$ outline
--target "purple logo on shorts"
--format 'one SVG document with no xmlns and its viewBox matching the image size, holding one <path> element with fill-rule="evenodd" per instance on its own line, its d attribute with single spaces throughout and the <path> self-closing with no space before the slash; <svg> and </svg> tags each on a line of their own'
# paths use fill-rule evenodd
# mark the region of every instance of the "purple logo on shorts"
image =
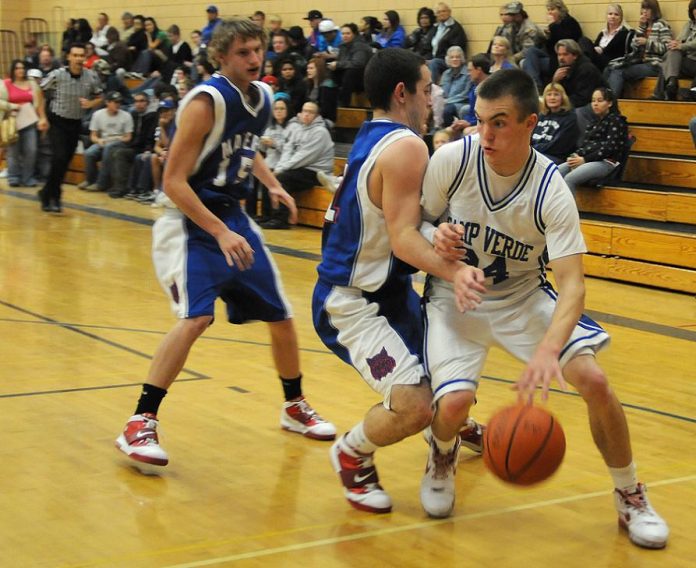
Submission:
<svg viewBox="0 0 696 568">
<path fill-rule="evenodd" d="M 384 346 L 381 351 L 371 358 L 366 359 L 372 375 L 375 380 L 379 381 L 385 377 L 395 369 L 396 363 L 395 359 L 388 354 Z"/>
</svg>

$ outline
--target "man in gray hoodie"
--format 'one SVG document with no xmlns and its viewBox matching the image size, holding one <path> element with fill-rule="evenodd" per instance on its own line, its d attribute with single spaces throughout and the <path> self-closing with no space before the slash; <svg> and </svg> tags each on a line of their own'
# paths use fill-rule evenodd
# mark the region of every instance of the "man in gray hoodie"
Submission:
<svg viewBox="0 0 696 568">
<path fill-rule="evenodd" d="M 333 172 L 334 154 L 334 144 L 316 103 L 309 101 L 303 104 L 302 109 L 297 118 L 293 119 L 288 126 L 281 156 L 273 172 L 283 187 L 291 194 L 308 189 L 321 184 L 316 174 L 320 171 L 329 174 Z M 278 209 L 272 210 L 270 219 L 260 225 L 266 229 L 289 229 L 288 210 L 281 204 Z"/>
</svg>

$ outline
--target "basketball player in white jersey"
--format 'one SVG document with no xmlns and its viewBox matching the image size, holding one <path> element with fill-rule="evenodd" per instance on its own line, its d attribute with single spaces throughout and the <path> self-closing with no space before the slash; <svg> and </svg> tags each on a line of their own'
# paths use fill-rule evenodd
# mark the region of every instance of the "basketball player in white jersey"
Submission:
<svg viewBox="0 0 696 568">
<path fill-rule="evenodd" d="M 374 118 L 363 125 L 354 142 L 343 180 L 326 214 L 322 244 L 322 261 L 318 267 L 319 278 L 313 296 L 313 313 L 315 328 L 325 344 L 360 373 L 368 385 L 384 397 L 384 403 L 371 408 L 363 420 L 336 442 L 331 451 L 332 462 L 343 483 L 345 497 L 354 508 L 382 514 L 391 510 L 391 499 L 379 483 L 372 457 L 376 449 L 396 442 L 425 428 L 432 420 L 431 393 L 422 364 L 422 323 L 418 296 L 412 287 L 410 274 L 417 268 L 436 274 L 445 281 L 453 282 L 458 304 L 463 308 L 473 308 L 483 288 L 476 282 L 483 279 L 483 273 L 458 261 L 441 259 L 420 232 L 420 190 L 428 159 L 427 147 L 418 134 L 427 114 L 430 103 L 430 73 L 424 61 L 412 52 L 393 48 L 379 51 L 371 59 L 365 73 L 366 90 L 374 109 Z"/>
<path fill-rule="evenodd" d="M 463 314 L 456 311 L 451 285 L 436 276 L 428 278 L 424 300 L 426 323 L 425 364 L 431 376 L 436 411 L 431 428 L 430 456 L 421 488 L 422 505 L 432 517 L 447 517 L 454 507 L 454 484 L 460 428 L 466 423 L 489 347 L 498 345 L 527 364 L 517 384 L 520 401 L 531 402 L 536 388 L 542 386 L 542 398 L 547 399 L 550 381 L 555 377 L 564 389 L 566 380 L 576 388 L 587 404 L 592 434 L 613 478 L 618 516 L 633 542 L 646 548 L 664 548 L 670 530 L 649 504 L 644 484 L 638 483 L 624 412 L 594 356 L 610 339 L 600 326 L 583 315 L 585 293 L 582 256 L 586 251 L 574 199 L 553 162 L 530 148 L 530 137 L 537 121 L 538 95 L 531 77 L 516 69 L 496 72 L 480 85 L 475 109 L 479 124 L 478 135 L 442 146 L 432 157 L 423 184 L 423 219 L 441 223 L 434 237 L 436 248 L 446 259 L 462 255 L 466 262 L 483 270 L 487 291 L 478 307 Z M 552 266 L 558 292 L 546 280 L 545 264 Z"/>
</svg>

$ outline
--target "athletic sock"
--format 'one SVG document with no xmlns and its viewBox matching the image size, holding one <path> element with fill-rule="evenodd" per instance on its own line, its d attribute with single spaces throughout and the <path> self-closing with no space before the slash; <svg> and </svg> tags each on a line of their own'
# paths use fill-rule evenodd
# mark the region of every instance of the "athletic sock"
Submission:
<svg viewBox="0 0 696 568">
<path fill-rule="evenodd" d="M 458 436 L 456 436 L 450 440 L 442 440 L 438 438 L 432 433 L 432 438 L 439 450 L 441 454 L 446 454 L 450 452 L 454 447 Z"/>
<path fill-rule="evenodd" d="M 364 431 L 364 422 L 361 422 L 346 434 L 343 440 L 343 444 L 344 448 L 349 450 L 349 453 L 356 455 L 357 453 L 362 454 L 372 454 L 379 447 L 368 439 Z"/>
<path fill-rule="evenodd" d="M 279 377 L 281 381 L 286 401 L 290 401 L 302 397 L 302 385 L 301 387 L 302 373 L 298 377 L 294 378 L 287 378 Z"/>
<path fill-rule="evenodd" d="M 167 390 L 144 382 L 142 391 L 136 409 L 135 414 L 140 414 L 149 413 L 157 415 L 161 403 L 167 392 Z"/>
<path fill-rule="evenodd" d="M 628 466 L 621 468 L 616 468 L 608 467 L 611 476 L 614 482 L 615 488 L 631 493 L 636 491 L 638 480 L 637 482 L 636 466 L 634 462 L 631 462 Z"/>
</svg>

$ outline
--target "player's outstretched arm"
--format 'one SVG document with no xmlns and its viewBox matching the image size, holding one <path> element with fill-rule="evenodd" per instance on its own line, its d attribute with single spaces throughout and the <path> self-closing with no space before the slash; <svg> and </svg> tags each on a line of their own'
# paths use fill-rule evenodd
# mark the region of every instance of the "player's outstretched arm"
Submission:
<svg viewBox="0 0 696 568">
<path fill-rule="evenodd" d="M 556 378 L 563 389 L 567 389 L 559 361 L 560 354 L 582 314 L 584 307 L 585 290 L 582 258 L 582 254 L 575 254 L 553 260 L 550 264 L 555 278 L 558 294 L 556 307 L 548 329 L 522 374 L 515 387 L 518 391 L 519 400 L 531 400 L 537 387 L 542 386 L 542 399 L 547 400 L 551 380 Z"/>
<path fill-rule="evenodd" d="M 292 225 L 297 223 L 298 212 L 295 200 L 281 185 L 260 154 L 256 153 L 253 166 L 253 174 L 268 189 L 273 208 L 277 207 L 279 202 L 287 206 L 290 212 L 289 221 Z"/>
<path fill-rule="evenodd" d="M 206 137 L 213 127 L 214 115 L 212 104 L 208 95 L 201 94 L 189 102 L 178 119 L 177 131 L 169 152 L 167 166 L 164 171 L 163 188 L 167 195 L 188 218 L 215 238 L 228 264 L 243 270 L 253 265 L 253 250 L 244 237 L 228 229 L 226 225 L 205 206 L 190 186 L 188 180 L 195 167 L 196 162 L 200 154 Z"/>
</svg>

